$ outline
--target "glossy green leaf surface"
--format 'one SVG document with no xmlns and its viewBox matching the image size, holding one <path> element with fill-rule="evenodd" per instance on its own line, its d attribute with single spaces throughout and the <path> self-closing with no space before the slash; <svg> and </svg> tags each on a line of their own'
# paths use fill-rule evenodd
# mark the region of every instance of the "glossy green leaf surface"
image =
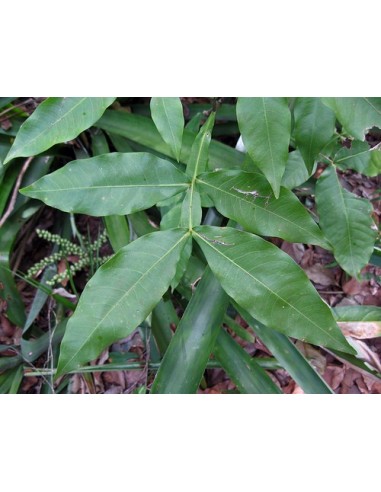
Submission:
<svg viewBox="0 0 381 492">
<path fill-rule="evenodd" d="M 341 185 L 336 170 L 333 166 L 328 166 L 318 179 L 316 187 L 316 199 L 318 211 L 320 218 L 320 225 L 326 237 L 332 245 L 335 258 L 342 268 L 349 274 L 356 277 L 368 262 L 372 253 L 375 240 L 377 235 L 373 221 L 371 217 L 372 207 L 369 201 L 360 198 L 346 190 Z"/>
<path fill-rule="evenodd" d="M 181 209 L 181 227 L 189 227 L 189 229 L 195 226 L 200 225 L 202 216 L 201 199 L 200 195 L 198 191 L 191 188 L 187 190 Z"/>
<path fill-rule="evenodd" d="M 182 208 L 183 203 L 180 202 L 175 204 L 167 211 L 163 215 L 160 224 L 160 229 L 165 230 L 180 227 L 181 222 L 181 218 Z M 182 193 L 180 196 L 185 197 Z"/>
<path fill-rule="evenodd" d="M 278 387 L 271 379 L 264 369 L 255 362 L 249 355 L 225 330 L 221 329 L 216 341 L 213 352 L 219 362 L 235 384 L 241 393 L 254 394 L 277 394 L 282 393 Z"/>
<path fill-rule="evenodd" d="M 249 154 L 252 158 L 254 162 L 263 173 L 269 182 L 277 199 L 279 195 L 281 181 L 287 163 L 291 129 L 291 114 L 289 110 L 286 98 L 239 98 L 237 104 L 237 117 L 244 144 Z"/>
<path fill-rule="evenodd" d="M 58 143 L 68 141 L 73 139 L 96 122 L 102 115 L 107 107 L 116 99 L 114 98 L 81 98 L 73 97 L 59 98 L 53 97 L 47 99 L 39 105 L 32 115 L 27 119 L 20 129 L 13 145 L 6 159 L 5 163 L 16 157 L 23 157 L 36 155 Z"/>
<path fill-rule="evenodd" d="M 334 163 L 343 169 L 350 169 L 358 171 L 360 173 L 371 177 L 376 176 L 381 173 L 381 151 L 378 147 L 371 149 L 368 143 L 366 142 L 356 140 L 351 143 L 351 148 L 343 147 L 336 153 L 333 159 Z"/>
<path fill-rule="evenodd" d="M 151 116 L 161 136 L 171 149 L 174 156 L 179 161 L 180 157 L 184 124 L 183 108 L 180 99 L 177 97 L 152 97 L 150 102 Z"/>
<path fill-rule="evenodd" d="M 228 297 L 209 268 L 207 268 L 186 309 L 165 354 L 151 389 L 151 393 L 178 394 L 196 393 L 220 329 L 229 301 Z"/>
<path fill-rule="evenodd" d="M 320 297 L 301 268 L 285 253 L 272 244 L 257 236 L 230 228 L 222 228 L 201 226 L 194 229 L 194 237 L 204 253 L 210 267 L 226 292 L 242 307 L 254 317 L 266 325 L 290 336 L 316 344 L 339 349 L 353 354 L 353 350 L 348 344 L 336 324 L 329 308 Z"/>
<path fill-rule="evenodd" d="M 117 252 L 111 259 L 101 266 L 87 284 L 80 298 L 77 309 L 69 321 L 61 347 L 57 376 L 70 371 L 97 357 L 101 351 L 112 343 L 130 334 L 148 315 L 159 301 L 169 286 L 174 276 L 181 252 L 190 236 L 184 230 L 179 229 L 168 231 L 159 231 L 139 238 Z"/>
<path fill-rule="evenodd" d="M 185 127 L 187 130 L 196 134 L 198 133 L 203 117 L 203 115 L 200 111 L 199 113 L 196 113 L 188 122 L 185 126 Z"/>
<path fill-rule="evenodd" d="M 294 108 L 295 126 L 294 132 L 295 142 L 302 155 L 309 173 L 311 173 L 315 162 L 320 152 L 333 136 L 335 129 L 335 113 L 321 101 L 320 97 L 301 97 L 296 99 Z"/>
<path fill-rule="evenodd" d="M 285 172 L 282 178 L 281 186 L 287 188 L 291 190 L 301 185 L 307 181 L 310 175 L 307 169 L 302 156 L 299 150 L 296 150 L 289 153 L 286 167 Z"/>
<path fill-rule="evenodd" d="M 176 194 L 188 187 L 186 176 L 171 163 L 147 153 L 112 153 L 77 161 L 73 161 L 62 168 L 44 177 L 21 191 L 25 195 L 42 200 L 46 204 L 67 212 L 81 213 L 98 216 L 104 216 L 116 214 L 123 215 L 149 208 L 161 200 Z"/>
<path fill-rule="evenodd" d="M 130 232 L 128 222 L 125 216 L 113 215 L 104 217 L 104 221 L 106 228 L 108 237 L 112 247 L 115 252 L 127 245 L 130 241 Z"/>
<path fill-rule="evenodd" d="M 186 242 L 186 243 L 181 252 L 179 261 L 178 262 L 175 275 L 170 285 L 172 291 L 177 287 L 187 268 L 188 264 L 192 251 L 192 241 L 190 240 Z"/>
<path fill-rule="evenodd" d="M 348 306 L 340 306 L 332 309 L 334 316 L 337 321 L 377 321 L 377 322 L 381 321 L 381 307 L 365 305 L 352 305 Z"/>
<path fill-rule="evenodd" d="M 374 126 L 381 128 L 381 97 L 355 97 L 329 98 L 323 98 L 323 102 L 335 112 L 337 118 L 347 132 L 352 136 L 360 140 L 364 140 L 366 132 Z"/>
<path fill-rule="evenodd" d="M 289 189 L 281 188 L 279 198 L 275 199 L 267 180 L 260 173 L 251 173 L 235 170 L 230 171 L 218 171 L 201 175 L 197 180 L 197 186 L 211 197 L 217 210 L 225 216 L 238 222 L 248 231 L 262 235 L 279 237 L 291 242 L 298 242 L 319 245 L 331 249 L 318 226 L 296 196 Z"/>
<path fill-rule="evenodd" d="M 121 111 L 107 110 L 95 126 L 118 135 L 123 136 L 135 142 L 161 153 L 166 156 L 175 157 L 170 149 L 164 142 L 151 119 L 142 116 Z M 209 151 L 209 163 L 212 168 L 229 168 L 240 167 L 244 160 L 244 155 L 231 147 L 222 143 L 212 139 Z M 180 160 L 182 163 L 187 163 L 191 153 L 191 149 L 196 135 L 191 131 L 184 130 Z"/>
<path fill-rule="evenodd" d="M 195 177 L 207 169 L 207 165 L 209 154 L 209 148 L 211 141 L 211 134 L 215 120 L 215 114 L 213 111 L 209 116 L 207 120 L 201 128 L 192 146 L 190 156 L 187 164 L 186 173 L 191 177 Z"/>
<path fill-rule="evenodd" d="M 301 387 L 305 393 L 314 394 L 329 394 L 333 392 L 323 379 L 300 352 L 294 344 L 290 341 L 288 337 L 281 333 L 260 323 L 255 319 L 245 310 L 235 304 L 238 311 L 242 317 L 253 329 L 256 334 L 271 352 L 278 361 L 288 372 L 297 383 Z"/>
<path fill-rule="evenodd" d="M 179 319 L 174 306 L 171 300 L 166 300 L 162 299 L 157 305 L 152 312 L 151 323 L 151 330 L 161 355 L 164 355 L 171 340 L 173 335 L 171 328 L 178 327 Z"/>
</svg>

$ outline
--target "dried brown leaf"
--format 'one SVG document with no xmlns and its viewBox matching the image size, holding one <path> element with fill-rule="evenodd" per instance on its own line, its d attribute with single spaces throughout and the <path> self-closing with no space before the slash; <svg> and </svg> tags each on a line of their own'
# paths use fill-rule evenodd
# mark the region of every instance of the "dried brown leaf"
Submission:
<svg viewBox="0 0 381 492">
<path fill-rule="evenodd" d="M 371 321 L 367 322 L 364 321 L 360 322 L 337 322 L 342 332 L 346 336 L 350 336 L 359 339 L 366 339 L 373 338 L 381 336 L 381 322 Z"/>
<path fill-rule="evenodd" d="M 342 287 L 345 294 L 353 296 L 362 292 L 364 292 L 365 285 L 368 283 L 364 281 L 360 282 L 355 279 L 356 278 L 351 278 L 350 280 L 344 283 Z"/>
<path fill-rule="evenodd" d="M 285 252 L 299 264 L 301 261 L 303 257 L 306 248 L 305 248 L 304 244 L 300 243 L 290 243 L 286 241 L 283 241 L 281 248 L 281 249 Z"/>
<path fill-rule="evenodd" d="M 298 340 L 296 343 L 296 346 L 301 352 L 309 361 L 314 368 L 320 373 L 318 374 L 324 374 L 326 367 L 327 363 L 326 358 L 320 351 L 316 349 L 311 345 L 307 343 L 302 342 Z"/>
<path fill-rule="evenodd" d="M 370 348 L 366 343 L 359 340 L 355 340 L 352 344 L 356 349 L 358 353 L 358 357 L 362 360 L 367 363 L 379 372 L 381 372 L 381 362 L 379 356 L 373 351 Z"/>
<path fill-rule="evenodd" d="M 338 389 L 343 380 L 345 375 L 346 367 L 344 366 L 339 367 L 339 366 L 331 364 L 329 364 L 326 368 L 326 369 L 323 376 L 328 385 L 335 391 Z"/>
<path fill-rule="evenodd" d="M 336 281 L 334 273 L 323 265 L 319 264 L 314 265 L 310 266 L 304 268 L 305 271 L 310 280 L 317 284 L 327 287 L 327 286 L 336 285 Z"/>
</svg>

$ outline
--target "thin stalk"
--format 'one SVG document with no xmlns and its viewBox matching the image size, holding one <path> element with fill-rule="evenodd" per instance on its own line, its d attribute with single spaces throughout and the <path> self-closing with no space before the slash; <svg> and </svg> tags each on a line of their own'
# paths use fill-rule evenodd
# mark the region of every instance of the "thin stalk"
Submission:
<svg viewBox="0 0 381 492">
<path fill-rule="evenodd" d="M 141 370 L 147 368 L 153 371 L 158 371 L 162 362 L 151 362 L 147 364 L 144 362 L 131 362 L 124 364 L 110 364 L 87 366 L 71 371 L 67 374 L 76 374 L 96 372 L 112 372 L 134 370 Z M 277 370 L 283 367 L 277 362 L 275 358 L 268 357 L 264 358 L 253 358 L 258 365 L 267 370 Z M 50 369 L 32 370 L 28 369 L 24 369 L 24 376 L 29 377 L 47 376 L 54 375 L 56 371 L 55 367 Z M 221 369 L 222 367 L 218 361 L 210 359 L 206 365 L 206 369 Z"/>
</svg>

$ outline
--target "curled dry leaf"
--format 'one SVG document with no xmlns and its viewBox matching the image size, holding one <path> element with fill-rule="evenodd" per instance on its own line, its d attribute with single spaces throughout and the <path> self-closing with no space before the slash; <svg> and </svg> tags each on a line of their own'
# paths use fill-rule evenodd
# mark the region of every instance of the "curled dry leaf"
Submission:
<svg viewBox="0 0 381 492">
<path fill-rule="evenodd" d="M 361 359 L 377 370 L 379 372 L 381 372 L 381 362 L 379 356 L 374 352 L 370 348 L 366 343 L 358 340 L 352 342 L 352 346 L 356 346 L 355 347 L 358 353 L 357 357 Z"/>
<path fill-rule="evenodd" d="M 282 390 L 284 394 L 304 394 L 304 392 L 300 386 L 298 386 L 296 382 L 292 380 L 282 389 Z"/>
<path fill-rule="evenodd" d="M 342 367 L 336 365 L 330 364 L 328 364 L 325 371 L 323 376 L 328 385 L 335 391 L 338 389 L 343 380 L 345 375 L 346 367 L 345 365 Z"/>
<path fill-rule="evenodd" d="M 362 292 L 363 292 L 366 282 L 362 281 L 362 282 L 357 281 L 355 278 L 351 278 L 351 279 L 343 284 L 343 290 L 345 294 L 353 296 Z"/>
<path fill-rule="evenodd" d="M 320 374 L 324 374 L 326 368 L 327 362 L 325 357 L 320 351 L 316 349 L 311 345 L 307 343 L 302 342 L 298 340 L 295 345 L 299 350 L 307 359 L 310 363 Z"/>
<path fill-rule="evenodd" d="M 0 336 L 3 335 L 6 337 L 13 337 L 14 333 L 15 333 L 16 327 L 13 325 L 11 323 L 6 316 L 2 315 L 0 317 L 0 330 L 1 328 Z"/>
<path fill-rule="evenodd" d="M 344 335 L 359 339 L 366 339 L 373 338 L 381 336 L 381 322 L 371 321 L 367 322 L 363 321 L 361 322 L 338 322 L 339 327 Z"/>
<path fill-rule="evenodd" d="M 319 284 L 326 287 L 337 284 L 333 271 L 329 269 L 323 265 L 319 264 L 314 264 L 314 265 L 304 268 L 305 271 L 310 280 L 317 284 Z"/>
<path fill-rule="evenodd" d="M 281 249 L 294 259 L 296 263 L 300 264 L 301 261 L 303 257 L 306 247 L 301 243 L 290 243 L 286 241 L 283 241 L 281 248 Z"/>
</svg>

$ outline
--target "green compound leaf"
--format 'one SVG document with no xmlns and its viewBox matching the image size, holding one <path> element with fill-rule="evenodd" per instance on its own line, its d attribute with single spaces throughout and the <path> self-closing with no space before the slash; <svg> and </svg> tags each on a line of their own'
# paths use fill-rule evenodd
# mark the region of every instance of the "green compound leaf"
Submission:
<svg viewBox="0 0 381 492">
<path fill-rule="evenodd" d="M 295 124 L 294 137 L 295 135 L 295 142 L 301 153 L 309 173 L 312 172 L 315 161 L 323 147 L 329 142 L 333 135 L 335 130 L 335 113 L 323 103 L 320 98 L 314 97 L 302 97 L 296 99 L 294 108 Z"/>
<path fill-rule="evenodd" d="M 150 103 L 151 115 L 156 127 L 163 139 L 171 149 L 177 161 L 179 161 L 180 157 L 184 124 L 183 108 L 180 99 L 177 97 L 152 97 Z"/>
<path fill-rule="evenodd" d="M 231 297 L 252 316 L 268 326 L 293 337 L 316 344 L 338 349 L 353 354 L 353 350 L 348 344 L 336 324 L 329 308 L 320 297 L 301 268 L 285 253 L 272 244 L 257 236 L 230 228 L 221 228 L 206 226 L 201 226 L 194 229 L 194 237 L 204 253 L 210 267 L 226 292 Z"/>
<path fill-rule="evenodd" d="M 371 215 L 372 207 L 369 201 L 360 198 L 344 189 L 340 183 L 336 170 L 333 166 L 329 166 L 318 179 L 316 187 L 316 199 L 318 211 L 320 218 L 320 225 L 326 237 L 333 247 L 333 252 L 337 261 L 344 270 L 352 276 L 357 277 L 362 269 L 369 261 L 377 234 Z"/>
<path fill-rule="evenodd" d="M 237 104 L 237 117 L 244 144 L 249 154 L 254 162 L 263 173 L 271 185 L 276 198 L 279 196 L 280 186 L 283 174 L 287 163 L 291 129 L 291 114 L 289 110 L 286 98 L 239 98 Z"/>
<path fill-rule="evenodd" d="M 267 180 L 260 173 L 251 173 L 235 170 L 229 171 L 219 171 L 203 174 L 197 180 L 197 187 L 211 197 L 217 210 L 225 216 L 238 222 L 248 231 L 262 235 L 279 237 L 291 242 L 299 242 L 319 245 L 325 248 L 331 249 L 318 226 L 296 196 L 289 190 L 281 187 L 279 198 L 275 199 Z"/>
<path fill-rule="evenodd" d="M 29 117 L 21 127 L 16 137 L 15 141 L 8 154 L 4 164 L 17 157 L 23 157 L 36 155 L 48 149 L 58 143 L 65 142 L 74 139 L 83 131 L 90 127 L 101 117 L 105 110 L 116 98 L 111 97 L 105 98 L 83 98 L 73 97 L 59 98 L 53 97 L 47 99 L 39 105 L 32 115 Z"/>
<path fill-rule="evenodd" d="M 374 126 L 381 128 L 381 98 L 376 98 L 358 97 L 356 98 L 345 97 L 341 98 L 322 98 L 324 103 L 334 111 L 337 118 L 347 132 L 354 137 L 360 140 L 364 140 L 366 132 Z"/>
<path fill-rule="evenodd" d="M 55 172 L 45 176 L 31 185 L 21 190 L 23 194 L 41 200 L 48 205 L 64 211 L 100 216 L 130 214 L 150 207 L 162 200 L 178 193 L 188 188 L 187 177 L 170 162 L 148 153 L 111 153 L 87 159 L 73 161 Z"/>
<path fill-rule="evenodd" d="M 75 313 L 69 320 L 62 343 L 57 372 L 57 377 L 74 369 L 96 358 L 102 350 L 114 342 L 129 335 L 149 314 L 167 290 L 175 274 L 182 250 L 191 237 L 183 230 L 178 229 L 167 231 L 159 231 L 145 235 L 119 250 L 110 260 L 100 267 L 88 283 L 81 297 Z"/>
</svg>

